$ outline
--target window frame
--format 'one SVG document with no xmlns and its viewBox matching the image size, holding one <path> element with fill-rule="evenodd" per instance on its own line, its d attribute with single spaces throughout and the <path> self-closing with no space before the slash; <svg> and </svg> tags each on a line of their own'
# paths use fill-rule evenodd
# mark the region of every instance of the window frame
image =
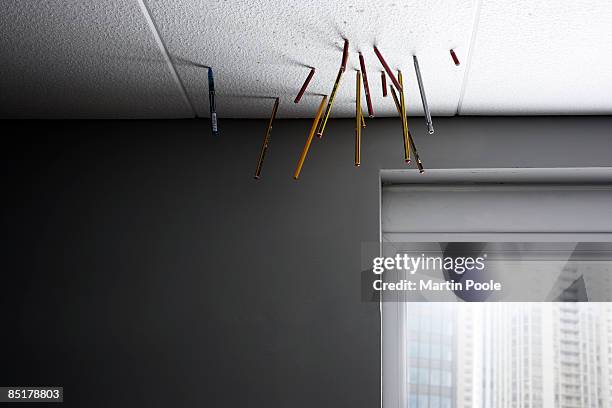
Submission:
<svg viewBox="0 0 612 408">
<path fill-rule="evenodd" d="M 379 176 L 379 255 L 383 256 L 383 243 L 400 242 L 537 242 L 568 242 L 587 241 L 612 242 L 612 217 L 607 224 L 595 231 L 561 231 L 557 227 L 553 233 L 545 229 L 541 224 L 537 226 L 537 230 L 530 230 L 508 232 L 492 226 L 488 231 L 461 230 L 461 225 L 449 232 L 436 229 L 428 231 L 421 225 L 418 231 L 410 231 L 389 233 L 383 230 L 384 218 L 386 209 L 383 202 L 385 189 L 389 186 L 401 186 L 407 189 L 429 187 L 434 189 L 446 189 L 450 186 L 460 189 L 494 186 L 503 190 L 504 186 L 532 188 L 545 188 L 549 185 L 561 190 L 565 187 L 585 186 L 602 187 L 612 195 L 612 168 L 606 167 L 599 168 L 517 169 L 498 168 L 490 169 L 448 169 L 430 170 L 422 175 L 410 170 L 381 170 Z M 409 369 L 406 358 L 408 354 L 406 318 L 409 314 L 409 302 L 384 302 L 379 303 L 380 316 L 381 400 L 381 408 L 399 408 L 409 407 L 408 388 Z M 567 213 L 567 208 L 561 210 L 556 218 L 580 216 L 577 212 Z M 508 214 L 497 214 L 500 219 Z M 455 406 L 453 396 L 450 405 Z"/>
</svg>

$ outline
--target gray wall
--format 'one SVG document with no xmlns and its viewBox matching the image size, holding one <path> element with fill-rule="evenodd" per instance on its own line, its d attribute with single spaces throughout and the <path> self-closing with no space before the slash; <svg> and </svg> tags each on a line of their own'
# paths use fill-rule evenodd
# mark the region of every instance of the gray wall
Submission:
<svg viewBox="0 0 612 408">
<path fill-rule="evenodd" d="M 362 168 L 353 168 L 353 120 L 331 120 L 323 140 L 315 142 L 299 183 L 290 177 L 311 122 L 300 120 L 276 122 L 262 180 L 255 182 L 252 178 L 265 121 L 220 121 L 222 136 L 213 140 L 206 121 L 108 121 L 4 122 L 5 128 L 13 126 L 13 141 L 4 145 L 3 152 L 2 271 L 0 383 L 6 385 L 64 385 L 66 406 L 133 406 L 375 407 L 379 400 L 379 322 L 377 305 L 360 301 L 360 244 L 378 239 L 378 169 L 404 167 L 399 119 L 370 120 L 363 136 Z M 422 117 L 409 120 L 426 168 L 612 166 L 612 117 L 537 118 L 448 118 L 435 120 L 436 135 L 425 134 Z"/>
</svg>

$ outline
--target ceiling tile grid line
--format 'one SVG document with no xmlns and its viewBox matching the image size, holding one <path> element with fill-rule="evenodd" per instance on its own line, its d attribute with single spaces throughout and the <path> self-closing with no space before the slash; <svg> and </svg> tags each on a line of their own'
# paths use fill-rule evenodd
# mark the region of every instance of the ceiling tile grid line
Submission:
<svg viewBox="0 0 612 408">
<path fill-rule="evenodd" d="M 175 66 L 172 58 L 169 53 L 166 45 L 161 35 L 146 3 L 147 0 L 136 0 L 145 19 L 148 27 L 166 62 L 171 75 L 179 90 L 185 102 L 191 111 L 194 118 L 199 116 L 198 115 L 194 104 L 190 97 L 186 88 Z"/>
<path fill-rule="evenodd" d="M 461 111 L 464 97 L 469 78 L 470 68 L 471 66 L 478 35 L 478 28 L 480 20 L 480 13 L 482 6 L 482 2 L 485 0 L 474 0 L 475 5 L 474 12 L 472 31 L 469 43 L 467 55 L 465 59 L 465 68 L 456 111 L 456 115 L 461 115 Z"/>
</svg>

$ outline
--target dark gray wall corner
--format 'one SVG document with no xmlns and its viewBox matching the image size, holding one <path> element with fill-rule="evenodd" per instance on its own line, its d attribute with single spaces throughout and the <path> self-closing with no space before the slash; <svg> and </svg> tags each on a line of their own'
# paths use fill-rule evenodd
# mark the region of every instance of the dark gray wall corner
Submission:
<svg viewBox="0 0 612 408">
<path fill-rule="evenodd" d="M 330 120 L 324 139 L 315 141 L 298 183 L 291 177 L 311 122 L 307 120 L 277 120 L 260 182 L 252 179 L 266 122 L 262 120 L 220 120 L 221 137 L 211 138 L 207 120 L 153 121 L 46 121 L 4 122 L 14 128 L 14 140 L 3 148 L 2 256 L 4 261 L 0 318 L 2 322 L 1 385 L 64 385 L 65 406 L 135 406 L 306 407 L 327 406 L 371 408 L 379 404 L 379 324 L 377 304 L 361 302 L 360 243 L 378 240 L 378 169 L 403 167 L 401 127 L 398 119 L 370 120 L 363 134 L 362 168 L 353 167 L 353 120 Z M 425 168 L 508 167 L 571 167 L 612 165 L 612 117 L 555 117 L 499 118 L 464 117 L 435 119 L 436 135 L 427 135 L 422 118 L 408 119 Z"/>
</svg>

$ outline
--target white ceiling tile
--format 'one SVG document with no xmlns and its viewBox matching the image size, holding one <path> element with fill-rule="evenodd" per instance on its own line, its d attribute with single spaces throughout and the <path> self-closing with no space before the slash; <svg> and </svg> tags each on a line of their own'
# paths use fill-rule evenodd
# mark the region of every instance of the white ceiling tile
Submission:
<svg viewBox="0 0 612 408">
<path fill-rule="evenodd" d="M 478 24 L 475 44 L 460 113 L 465 114 L 502 114 L 506 115 L 539 114 L 611 114 L 612 109 L 612 3 L 608 1 L 590 0 L 561 1 L 555 0 L 532 1 L 528 0 L 504 1 L 483 0 Z"/>
<path fill-rule="evenodd" d="M 412 53 L 418 54 L 431 110 L 434 115 L 455 115 L 465 66 L 456 67 L 452 62 L 448 49 L 455 48 L 460 59 L 465 58 L 472 29 L 474 5 L 473 0 L 435 1 L 406 1 L 388 0 L 379 2 L 328 0 L 308 1 L 300 0 L 226 1 L 218 0 L 180 1 L 147 0 L 148 5 L 200 115 L 209 117 L 207 75 L 204 65 L 212 65 L 215 75 L 217 111 L 221 117 L 269 117 L 273 104 L 271 97 L 280 97 L 279 117 L 312 117 L 320 101 L 320 94 L 330 94 L 341 61 L 343 37 L 350 39 L 350 58 L 332 113 L 336 117 L 354 117 L 355 89 L 355 70 L 359 65 L 357 51 L 362 50 L 366 61 L 375 115 L 380 116 L 396 116 L 391 96 L 383 99 L 380 80 L 381 66 L 372 50 L 372 45 L 377 44 L 389 64 L 404 71 L 408 109 L 410 114 L 423 114 L 412 62 Z M 311 64 L 317 71 L 305 96 L 298 105 L 293 100 L 307 75 Z"/>
<path fill-rule="evenodd" d="M 0 80 L 0 117 L 28 118 L 157 118 L 192 117 L 191 111 L 171 77 L 165 61 L 135 0 L 61 0 L 41 1 L 3 0 L 0 15 L 0 32 L 2 44 L 0 54 L 3 65 Z"/>
</svg>

